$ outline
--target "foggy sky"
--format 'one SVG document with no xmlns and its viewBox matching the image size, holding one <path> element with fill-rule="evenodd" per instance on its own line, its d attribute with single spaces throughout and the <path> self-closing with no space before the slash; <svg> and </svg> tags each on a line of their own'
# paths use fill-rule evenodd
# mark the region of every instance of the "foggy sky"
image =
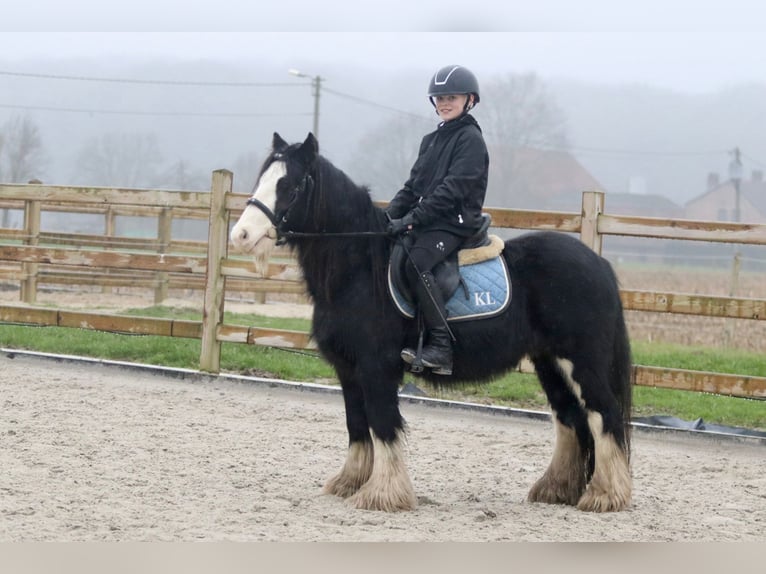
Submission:
<svg viewBox="0 0 766 574">
<path fill-rule="evenodd" d="M 286 68 L 298 67 L 313 75 L 322 73 L 323 64 L 330 63 L 379 70 L 382 74 L 407 67 L 429 69 L 447 63 L 460 63 L 485 76 L 508 73 L 534 72 L 545 78 L 562 78 L 609 84 L 636 83 L 692 93 L 709 92 L 739 84 L 766 83 L 766 67 L 760 63 L 766 51 L 766 33 L 719 29 L 712 33 L 708 31 L 655 31 L 477 32 L 374 32 L 308 33 L 286 32 L 3 32 L 0 36 L 0 61 L 16 61 L 109 58 L 121 61 L 129 59 L 205 60 L 281 64 Z"/>
<path fill-rule="evenodd" d="M 430 118 L 433 114 L 423 94 L 429 73 L 446 63 L 460 63 L 474 70 L 481 79 L 532 72 L 558 87 L 558 96 L 582 117 L 571 115 L 580 147 L 658 149 L 669 154 L 712 148 L 719 154 L 687 169 L 683 185 L 663 175 L 659 191 L 685 197 L 699 193 L 708 170 L 725 171 L 728 157 L 723 150 L 739 145 L 758 160 L 764 156 L 758 122 L 742 122 L 734 108 L 728 126 L 706 129 L 722 135 L 710 143 L 700 136 L 693 144 L 663 133 L 679 114 L 670 109 L 655 133 L 630 136 L 629 125 L 614 122 L 620 101 L 606 102 L 615 114 L 608 119 L 590 115 L 577 98 L 586 97 L 568 87 L 567 80 L 605 87 L 603 96 L 624 100 L 648 87 L 703 99 L 696 107 L 706 113 L 724 90 L 766 84 L 766 68 L 761 62 L 766 51 L 766 35 L 760 32 L 766 9 L 738 0 L 723 3 L 706 0 L 647 0 L 627 6 L 612 0 L 547 0 L 506 7 L 450 0 L 326 1 L 291 0 L 269 3 L 235 0 L 190 3 L 177 0 L 118 2 L 41 0 L 5 7 L 0 25 L 0 71 L 111 77 L 126 76 L 185 79 L 198 70 L 208 74 L 202 80 L 218 79 L 216 65 L 237 75 L 224 80 L 250 82 L 299 82 L 287 74 L 288 67 L 325 78 L 325 87 Z M 82 107 L 94 109 L 149 109 L 152 102 L 121 95 L 119 85 L 81 83 L 79 100 L 66 82 L 0 77 L 0 91 L 14 89 L 1 104 Z M 263 148 L 270 130 L 251 123 L 216 121 L 223 136 L 216 147 L 203 147 L 201 121 L 180 123 L 175 137 L 184 143 L 183 149 L 170 151 L 166 159 L 205 157 L 204 169 L 227 166 L 235 152 Z M 114 129 L 122 118 L 112 115 L 57 114 L 58 124 L 70 126 L 58 137 L 46 123 L 42 128 L 55 163 L 48 175 L 71 169 L 72 157 L 64 152 L 77 147 L 63 139 Z M 336 96 L 322 98 L 323 146 L 341 161 L 349 142 L 332 138 L 331 117 L 337 126 L 346 113 L 358 132 L 387 116 L 373 106 L 360 106 Z M 287 90 L 296 101 L 279 100 L 307 117 L 263 119 L 270 129 L 279 128 L 288 139 L 302 137 L 310 126 L 311 92 L 307 86 L 301 90 Z M 618 169 L 618 162 L 602 160 L 600 166 L 581 153 L 579 157 L 609 189 L 621 190 L 629 178 L 643 174 L 640 164 Z M 270 111 L 268 97 L 254 96 L 246 107 L 211 98 L 207 106 L 180 99 L 175 109 Z M 615 126 L 611 140 L 587 127 L 596 119 Z M 155 125 L 151 118 L 132 118 L 132 126 Z M 671 177 L 681 173 L 679 158 L 669 166 Z M 679 112 L 688 113 L 688 98 L 679 98 Z M 0 120 L 18 111 L 8 106 L 0 111 Z M 153 93 L 133 86 L 125 94 Z M 634 84 L 642 90 L 619 91 Z"/>
<path fill-rule="evenodd" d="M 746 0 L 645 0 L 627 3 L 610 0 L 543 0 L 507 3 L 492 2 L 468 3 L 463 0 L 354 0 L 281 0 L 277 2 L 254 2 L 250 0 L 185 1 L 179 0 L 118 0 L 106 3 L 100 0 L 32 0 L 5 5 L 0 23 L 0 60 L 87 58 L 97 55 L 118 58 L 212 59 L 280 62 L 290 67 L 301 65 L 320 75 L 322 62 L 347 63 L 385 71 L 406 66 L 433 68 L 436 62 L 459 62 L 482 74 L 535 72 L 544 77 L 561 77 L 614 84 L 631 82 L 690 92 L 710 91 L 736 84 L 766 81 L 766 67 L 760 63 L 766 51 L 766 5 Z"/>
</svg>

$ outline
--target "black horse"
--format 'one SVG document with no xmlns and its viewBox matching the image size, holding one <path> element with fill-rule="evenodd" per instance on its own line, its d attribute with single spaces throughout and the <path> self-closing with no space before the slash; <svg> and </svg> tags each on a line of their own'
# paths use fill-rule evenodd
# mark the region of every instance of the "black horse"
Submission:
<svg viewBox="0 0 766 574">
<path fill-rule="evenodd" d="M 349 499 L 357 508 L 396 511 L 414 509 L 418 503 L 405 465 L 402 446 L 404 426 L 397 399 L 405 368 L 399 351 L 418 342 L 417 322 L 398 314 L 388 293 L 386 271 L 392 243 L 383 233 L 386 226 L 384 212 L 373 204 L 367 188 L 358 186 L 319 153 L 316 139 L 310 133 L 303 143 L 289 145 L 275 132 L 271 152 L 263 164 L 254 194 L 230 235 L 234 246 L 255 256 L 257 268 L 262 266 L 278 238 L 295 250 L 314 307 L 312 334 L 323 356 L 334 366 L 342 387 L 349 440 L 347 456 L 341 471 L 326 483 L 324 491 Z M 616 277 L 609 263 L 572 236 L 553 232 L 534 232 L 505 242 L 503 254 L 512 278 L 513 296 L 509 307 L 496 317 L 451 324 L 455 335 L 453 375 L 446 377 L 423 372 L 423 377 L 443 385 L 461 381 L 487 381 L 514 368 L 526 354 L 530 359 L 553 410 L 556 438 L 551 464 L 529 492 L 529 501 L 570 504 L 587 511 L 618 511 L 630 506 L 631 495 L 629 416 L 631 406 L 630 349 Z"/>
</svg>

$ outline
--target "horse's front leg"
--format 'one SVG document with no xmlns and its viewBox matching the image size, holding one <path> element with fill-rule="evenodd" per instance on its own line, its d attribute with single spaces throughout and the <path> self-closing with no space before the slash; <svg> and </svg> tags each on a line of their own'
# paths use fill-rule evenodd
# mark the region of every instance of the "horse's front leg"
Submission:
<svg viewBox="0 0 766 574">
<path fill-rule="evenodd" d="M 356 508 L 391 512 L 411 510 L 417 507 L 417 500 L 406 465 L 403 446 L 405 438 L 404 423 L 399 410 L 398 399 L 398 383 L 401 379 L 401 364 L 397 359 L 387 370 L 384 363 L 368 364 L 358 370 L 364 389 L 366 414 L 373 448 L 373 460 L 372 471 L 369 478 L 349 500 Z"/>
<path fill-rule="evenodd" d="M 341 381 L 345 406 L 347 428 L 349 436 L 349 445 L 345 462 L 340 472 L 328 480 L 322 492 L 347 498 L 355 494 L 368 479 L 372 473 L 373 465 L 373 445 L 369 431 L 369 426 L 365 412 L 364 397 L 362 389 L 343 368 L 336 368 Z"/>
<path fill-rule="evenodd" d="M 413 510 L 417 507 L 417 499 L 405 464 L 403 450 L 403 431 L 398 431 L 393 439 L 380 439 L 373 429 L 373 437 L 374 459 L 372 472 L 369 480 L 348 500 L 352 505 L 360 509 L 393 512 Z"/>
</svg>

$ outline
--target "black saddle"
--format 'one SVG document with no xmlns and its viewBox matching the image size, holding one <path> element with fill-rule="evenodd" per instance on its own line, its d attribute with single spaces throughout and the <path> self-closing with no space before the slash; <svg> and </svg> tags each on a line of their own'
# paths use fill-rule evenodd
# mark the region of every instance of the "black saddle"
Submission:
<svg viewBox="0 0 766 574">
<path fill-rule="evenodd" d="M 458 257 L 458 252 L 465 249 L 471 249 L 489 245 L 490 241 L 488 231 L 491 225 L 491 218 L 490 214 L 482 213 L 482 225 L 475 234 L 469 237 L 446 259 L 432 270 L 436 283 L 441 290 L 445 301 L 449 299 L 461 285 L 468 296 L 467 289 L 459 272 Z M 406 234 L 394 245 L 389 262 L 392 286 L 396 288 L 408 304 L 415 306 L 415 300 L 406 275 L 405 266 L 407 259 L 407 254 L 413 243 L 414 239 L 411 234 Z"/>
</svg>

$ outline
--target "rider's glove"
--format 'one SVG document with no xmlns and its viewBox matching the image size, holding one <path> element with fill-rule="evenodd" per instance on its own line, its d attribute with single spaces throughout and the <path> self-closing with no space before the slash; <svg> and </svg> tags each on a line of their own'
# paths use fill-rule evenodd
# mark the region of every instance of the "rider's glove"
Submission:
<svg viewBox="0 0 766 574">
<path fill-rule="evenodd" d="M 409 214 L 401 218 L 393 219 L 389 221 L 387 229 L 388 234 L 394 237 L 404 234 L 412 230 L 414 225 L 413 215 Z"/>
</svg>

